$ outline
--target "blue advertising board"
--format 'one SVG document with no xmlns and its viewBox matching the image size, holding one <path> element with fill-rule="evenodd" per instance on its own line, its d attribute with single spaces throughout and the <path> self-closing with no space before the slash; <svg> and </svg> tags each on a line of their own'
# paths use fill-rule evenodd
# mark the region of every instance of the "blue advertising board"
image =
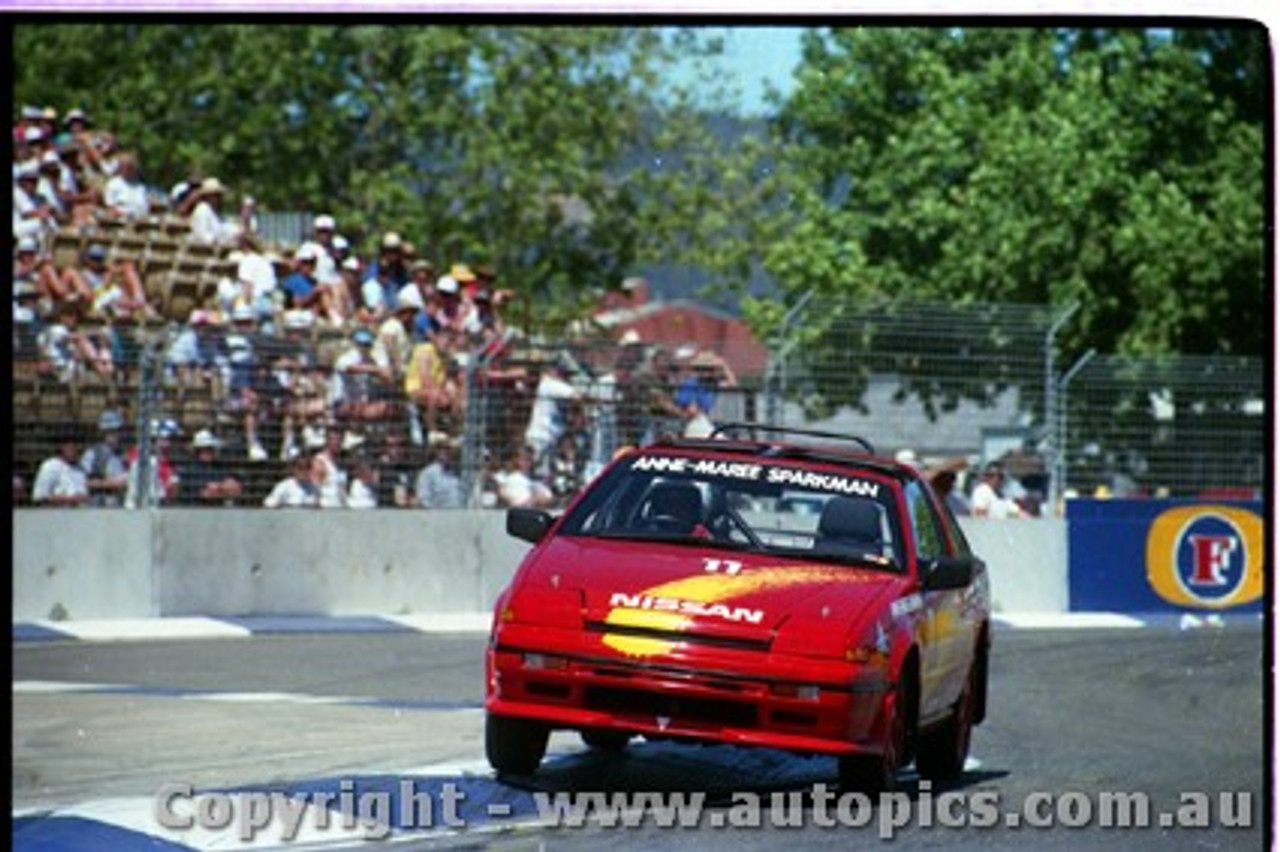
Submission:
<svg viewBox="0 0 1280 852">
<path fill-rule="evenodd" d="M 1200 611 L 1258 612 L 1264 604 L 1265 524 L 1261 501 L 1224 501 L 1214 502 L 1171 500 L 1080 499 L 1067 501 L 1069 604 L 1070 610 L 1144 613 Z"/>
</svg>

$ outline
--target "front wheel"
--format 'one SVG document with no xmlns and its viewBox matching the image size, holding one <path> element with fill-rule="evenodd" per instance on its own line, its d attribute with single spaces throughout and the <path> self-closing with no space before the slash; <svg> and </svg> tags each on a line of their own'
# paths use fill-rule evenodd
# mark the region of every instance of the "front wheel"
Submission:
<svg viewBox="0 0 1280 852">
<path fill-rule="evenodd" d="M 545 753 L 550 732 L 547 726 L 537 721 L 488 713 L 486 717 L 485 739 L 486 755 L 490 764 L 499 774 L 528 775 L 535 772 Z"/>
<path fill-rule="evenodd" d="M 969 751 L 974 714 L 977 664 L 975 664 L 953 709 L 946 721 L 920 737 L 916 768 L 922 777 L 931 781 L 945 783 L 954 782 L 962 776 Z"/>
<path fill-rule="evenodd" d="M 863 754 L 842 756 L 839 760 L 839 778 L 841 789 L 848 791 L 854 791 L 872 795 L 896 790 L 898 769 L 904 763 L 904 758 L 911 750 L 912 709 L 908 679 L 912 674 L 911 669 L 904 669 L 898 679 L 898 685 L 886 707 L 887 719 L 885 723 L 886 735 L 882 750 L 879 754 Z"/>
</svg>

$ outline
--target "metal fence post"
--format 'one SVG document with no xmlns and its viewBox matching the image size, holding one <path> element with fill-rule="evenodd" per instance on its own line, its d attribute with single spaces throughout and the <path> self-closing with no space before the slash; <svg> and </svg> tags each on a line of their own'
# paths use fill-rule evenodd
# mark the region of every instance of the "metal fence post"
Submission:
<svg viewBox="0 0 1280 852">
<path fill-rule="evenodd" d="M 1067 445 L 1070 439 L 1067 433 L 1068 413 L 1068 393 L 1070 384 L 1079 373 L 1097 354 L 1096 349 L 1091 348 L 1070 367 L 1058 382 L 1058 421 L 1056 425 L 1058 441 L 1054 458 L 1053 481 L 1058 484 L 1054 491 L 1057 499 L 1061 499 L 1061 495 L 1065 489 L 1067 472 Z"/>
<path fill-rule="evenodd" d="M 1079 309 L 1079 303 L 1071 303 L 1050 325 L 1046 333 L 1044 344 L 1044 390 L 1045 398 L 1044 429 L 1047 442 L 1046 451 L 1048 469 L 1053 473 L 1048 495 L 1051 505 L 1057 505 L 1062 493 L 1062 485 L 1059 475 L 1060 469 L 1059 462 L 1062 452 L 1062 443 L 1065 437 L 1058 432 L 1058 421 L 1056 392 L 1058 382 L 1055 374 L 1056 338 L 1057 334 L 1066 323 Z"/>
<path fill-rule="evenodd" d="M 775 350 L 770 353 L 769 370 L 769 377 L 765 384 L 766 390 L 766 420 L 770 426 L 780 426 L 786 399 L 788 378 L 787 359 L 797 342 L 789 336 L 790 330 L 798 315 L 814 296 L 815 290 L 808 290 L 800 298 L 785 314 L 774 337 Z"/>
</svg>

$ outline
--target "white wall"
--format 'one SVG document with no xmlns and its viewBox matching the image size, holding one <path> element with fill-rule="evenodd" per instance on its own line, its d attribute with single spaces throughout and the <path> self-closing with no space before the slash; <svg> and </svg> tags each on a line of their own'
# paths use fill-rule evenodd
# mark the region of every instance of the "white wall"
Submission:
<svg viewBox="0 0 1280 852">
<path fill-rule="evenodd" d="M 114 618 L 185 615 L 331 615 L 488 612 L 529 546 L 505 534 L 505 513 L 493 511 L 353 511 L 170 509 L 152 511 L 19 509 L 14 511 L 14 620 Z M 997 521 L 966 519 L 964 528 L 975 550 L 989 565 L 996 611 L 1065 611 L 1067 607 L 1066 522 L 1051 519 Z"/>
</svg>

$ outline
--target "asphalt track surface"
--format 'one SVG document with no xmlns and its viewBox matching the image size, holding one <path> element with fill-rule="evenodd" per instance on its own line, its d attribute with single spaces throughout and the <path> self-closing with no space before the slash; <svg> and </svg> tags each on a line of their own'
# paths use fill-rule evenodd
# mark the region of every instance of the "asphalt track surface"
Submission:
<svg viewBox="0 0 1280 852">
<path fill-rule="evenodd" d="M 201 790 L 256 789 L 303 791 L 353 781 L 368 789 L 407 778 L 463 783 L 472 803 L 506 802 L 511 818 L 495 819 L 481 808 L 465 829 L 405 831 L 367 848 L 520 850 L 841 848 L 1120 850 L 1260 849 L 1268 845 L 1270 813 L 1264 684 L 1264 628 L 1254 617 L 1215 628 L 1181 631 L 1173 621 L 1136 629 L 1038 630 L 998 628 L 995 634 L 989 719 L 975 731 L 970 768 L 954 792 L 998 795 L 1001 813 L 1022 808 L 1026 796 L 1135 793 L 1148 795 L 1154 813 L 1175 810 L 1184 792 L 1249 794 L 1251 828 L 1012 828 L 1003 821 L 991 828 L 900 827 L 889 844 L 878 835 L 879 808 L 864 827 L 817 825 L 811 797 L 817 783 L 835 788 L 834 761 L 769 751 L 692 747 L 635 740 L 622 755 L 589 752 L 570 734 L 553 736 L 552 755 L 534 777 L 499 781 L 483 768 L 482 635 L 361 634 L 276 636 L 187 642 L 15 643 L 14 651 L 12 803 L 16 849 L 182 849 L 187 843 L 152 841 L 80 818 L 57 821 L 53 816 L 87 803 L 106 813 L 111 803 L 149 801 L 163 784 L 188 783 Z M 527 802 L 534 791 L 705 792 L 712 814 L 697 828 L 549 827 L 535 819 Z M 741 792 L 798 796 L 803 827 L 774 827 L 767 809 L 759 827 L 729 828 L 730 809 Z M 914 809 L 929 808 L 945 790 L 923 790 L 909 769 L 900 782 Z M 241 848 L 215 833 L 185 838 L 193 848 Z"/>
</svg>

